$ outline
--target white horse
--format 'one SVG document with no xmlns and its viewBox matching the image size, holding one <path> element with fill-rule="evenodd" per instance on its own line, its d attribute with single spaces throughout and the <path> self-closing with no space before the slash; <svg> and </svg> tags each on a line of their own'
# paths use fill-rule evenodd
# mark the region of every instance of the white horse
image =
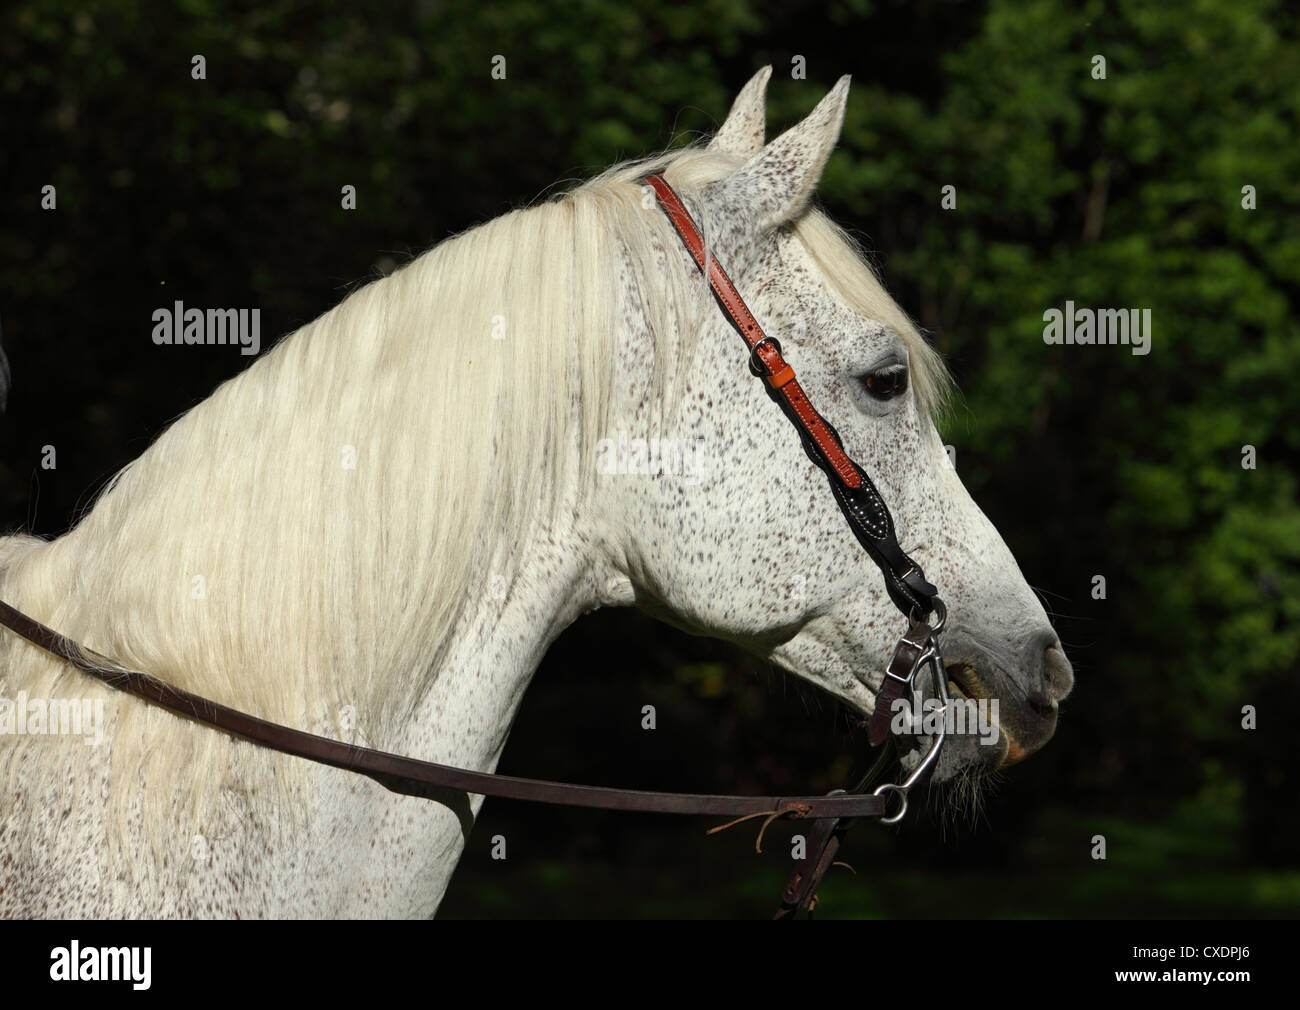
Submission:
<svg viewBox="0 0 1300 1010">
<path fill-rule="evenodd" d="M 764 145 L 765 69 L 746 86 L 711 143 L 616 167 L 570 193 L 448 240 L 291 335 L 173 425 L 114 480 L 75 529 L 50 543 L 21 535 L 0 540 L 0 598 L 115 661 L 265 718 L 454 766 L 493 771 L 536 664 L 561 629 L 594 607 L 635 605 L 681 628 L 734 641 L 867 714 L 894 642 L 905 626 L 791 427 L 746 368 L 746 353 L 640 178 L 661 169 L 700 223 L 714 252 L 891 507 L 902 546 L 922 564 L 950 609 L 944 647 L 957 687 L 1000 700 L 1000 740 L 991 748 L 966 735 L 945 750 L 938 778 L 1017 761 L 1049 739 L 1072 673 L 1044 612 L 1002 540 L 962 487 L 930 418 L 945 392 L 944 368 L 847 239 L 809 200 L 839 133 L 849 89 L 844 77 L 803 122 Z M 264 750 L 115 692 L 0 629 L 0 674 L 11 720 L 0 742 L 0 914 L 11 916 L 428 916 L 435 913 L 465 843 L 462 822 L 443 805 L 394 795 L 370 780 Z M 103 740 L 12 728 L 18 697 L 103 707 Z M 688 474 L 605 466 L 610 446 L 639 438 L 683 448 Z"/>
</svg>

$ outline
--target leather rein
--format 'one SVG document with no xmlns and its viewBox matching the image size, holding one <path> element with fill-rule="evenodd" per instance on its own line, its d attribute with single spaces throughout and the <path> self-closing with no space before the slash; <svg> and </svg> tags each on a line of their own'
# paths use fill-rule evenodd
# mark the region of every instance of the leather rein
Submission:
<svg viewBox="0 0 1300 1010">
<path fill-rule="evenodd" d="M 935 762 L 943 742 L 942 729 L 918 766 L 903 783 L 887 783 L 867 792 L 890 755 L 887 747 L 871 772 L 850 791 L 837 790 L 825 796 L 744 796 L 657 792 L 590 786 L 472 771 L 354 745 L 271 722 L 181 689 L 148 674 L 120 667 L 0 600 L 0 625 L 111 687 L 167 709 L 176 714 L 272 750 L 369 777 L 395 793 L 436 800 L 450 807 L 466 824 L 469 794 L 612 811 L 733 817 L 732 823 L 757 817 L 815 822 L 805 837 L 805 851 L 783 892 L 775 919 L 788 918 L 816 904 L 816 887 L 831 865 L 842 835 L 854 818 L 877 818 L 893 824 L 906 813 L 908 791 Z M 936 590 L 898 544 L 889 510 L 868 475 L 847 455 L 837 432 L 812 406 L 775 338 L 766 335 L 717 260 L 706 254 L 703 237 L 678 195 L 659 173 L 645 179 L 708 284 L 726 318 L 744 340 L 750 353 L 750 368 L 796 428 L 807 455 L 828 477 L 833 495 L 862 547 L 882 571 L 890 597 L 909 620 L 909 629 L 898 644 L 877 698 L 868 733 L 872 747 L 887 741 L 893 700 L 904 696 L 920 670 L 929 666 L 937 695 L 947 702 L 946 679 L 937 639 L 946 614 Z M 897 812 L 887 816 L 891 796 L 899 800 Z"/>
</svg>

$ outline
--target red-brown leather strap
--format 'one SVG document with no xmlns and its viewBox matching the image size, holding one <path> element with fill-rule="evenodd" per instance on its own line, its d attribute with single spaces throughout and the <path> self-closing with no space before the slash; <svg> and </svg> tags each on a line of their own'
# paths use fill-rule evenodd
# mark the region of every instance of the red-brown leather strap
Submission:
<svg viewBox="0 0 1300 1010">
<path fill-rule="evenodd" d="M 798 430 L 805 452 L 828 476 L 834 498 L 862 547 L 882 571 L 889 595 L 901 612 L 911 618 L 929 615 L 938 590 L 926 580 L 920 567 L 903 551 L 896 538 L 892 517 L 881 495 L 865 472 L 847 455 L 837 432 L 814 408 L 781 351 L 779 343 L 765 333 L 716 257 L 706 256 L 704 238 L 679 196 L 660 173 L 644 178 L 706 281 L 727 319 L 745 342 L 751 354 L 751 369 L 766 381 L 769 393 Z"/>
<path fill-rule="evenodd" d="M 645 180 L 655 191 L 659 201 L 711 288 L 728 318 L 766 370 L 765 378 L 800 420 L 803 430 L 813 441 L 836 475 L 846 487 L 857 489 L 861 483 L 861 477 L 839 442 L 813 407 L 796 379 L 794 370 L 784 359 L 779 349 L 769 340 L 716 257 L 706 257 L 703 238 L 680 198 L 661 175 L 652 175 Z"/>
</svg>

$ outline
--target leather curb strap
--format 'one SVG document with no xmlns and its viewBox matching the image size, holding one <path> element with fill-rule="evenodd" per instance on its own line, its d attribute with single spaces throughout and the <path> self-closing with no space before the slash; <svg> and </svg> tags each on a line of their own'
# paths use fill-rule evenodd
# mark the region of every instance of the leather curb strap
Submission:
<svg viewBox="0 0 1300 1010">
<path fill-rule="evenodd" d="M 846 454 L 837 431 L 815 410 L 774 338 L 765 333 L 717 259 L 706 255 L 703 236 L 680 198 L 661 173 L 648 176 L 642 181 L 653 189 L 659 203 L 707 283 L 724 314 L 750 350 L 750 369 L 765 381 L 767 391 L 795 426 L 807 455 L 828 476 L 834 498 L 862 547 L 882 571 L 890 598 L 905 616 L 923 618 L 931 612 L 937 589 L 926 580 L 921 568 L 898 545 L 890 511 L 869 476 Z"/>
<path fill-rule="evenodd" d="M 868 726 L 868 742 L 873 747 L 883 743 L 888 737 L 892 712 L 895 702 L 902 697 L 911 685 L 920 659 L 923 654 L 934 631 L 926 622 L 920 621 L 912 623 L 897 645 L 881 686 L 877 693 L 873 713 Z"/>
</svg>

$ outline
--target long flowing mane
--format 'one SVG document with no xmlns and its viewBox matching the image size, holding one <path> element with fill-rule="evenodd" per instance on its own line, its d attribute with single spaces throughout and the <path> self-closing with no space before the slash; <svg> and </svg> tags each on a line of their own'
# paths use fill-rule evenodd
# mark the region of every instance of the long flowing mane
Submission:
<svg viewBox="0 0 1300 1010">
<path fill-rule="evenodd" d="M 655 362 L 654 394 L 668 414 L 709 298 L 697 277 L 671 266 L 676 239 L 660 213 L 645 206 L 637 179 L 655 169 L 686 195 L 736 169 L 738 159 L 696 147 L 620 165 L 545 204 L 517 211 L 445 241 L 386 278 L 370 283 L 275 347 L 168 428 L 141 457 L 118 473 L 75 529 L 48 544 L 21 537 L 0 541 L 0 597 L 98 652 L 194 692 L 276 721 L 383 745 L 437 673 L 469 597 L 487 593 L 492 578 L 512 583 L 516 543 L 557 505 L 563 467 L 575 457 L 594 487 L 592 457 L 610 409 L 616 311 L 629 282 L 645 308 Z M 244 747 L 238 783 L 231 777 L 232 740 L 106 689 L 23 643 L 0 635 L 0 665 L 10 689 L 53 697 L 103 697 L 110 716 L 114 801 L 157 818 L 151 837 L 173 818 L 200 820 L 222 789 L 236 789 L 273 805 L 299 788 L 288 763 Z M 893 327 L 908 344 L 921 409 L 933 410 L 946 389 L 943 366 L 843 233 L 816 210 L 793 226 L 833 289 L 851 308 Z M 43 742 L 14 736 L 0 752 L 11 785 L 0 798 L 2 821 L 20 778 L 35 796 L 67 788 L 67 765 L 39 760 Z"/>
</svg>

